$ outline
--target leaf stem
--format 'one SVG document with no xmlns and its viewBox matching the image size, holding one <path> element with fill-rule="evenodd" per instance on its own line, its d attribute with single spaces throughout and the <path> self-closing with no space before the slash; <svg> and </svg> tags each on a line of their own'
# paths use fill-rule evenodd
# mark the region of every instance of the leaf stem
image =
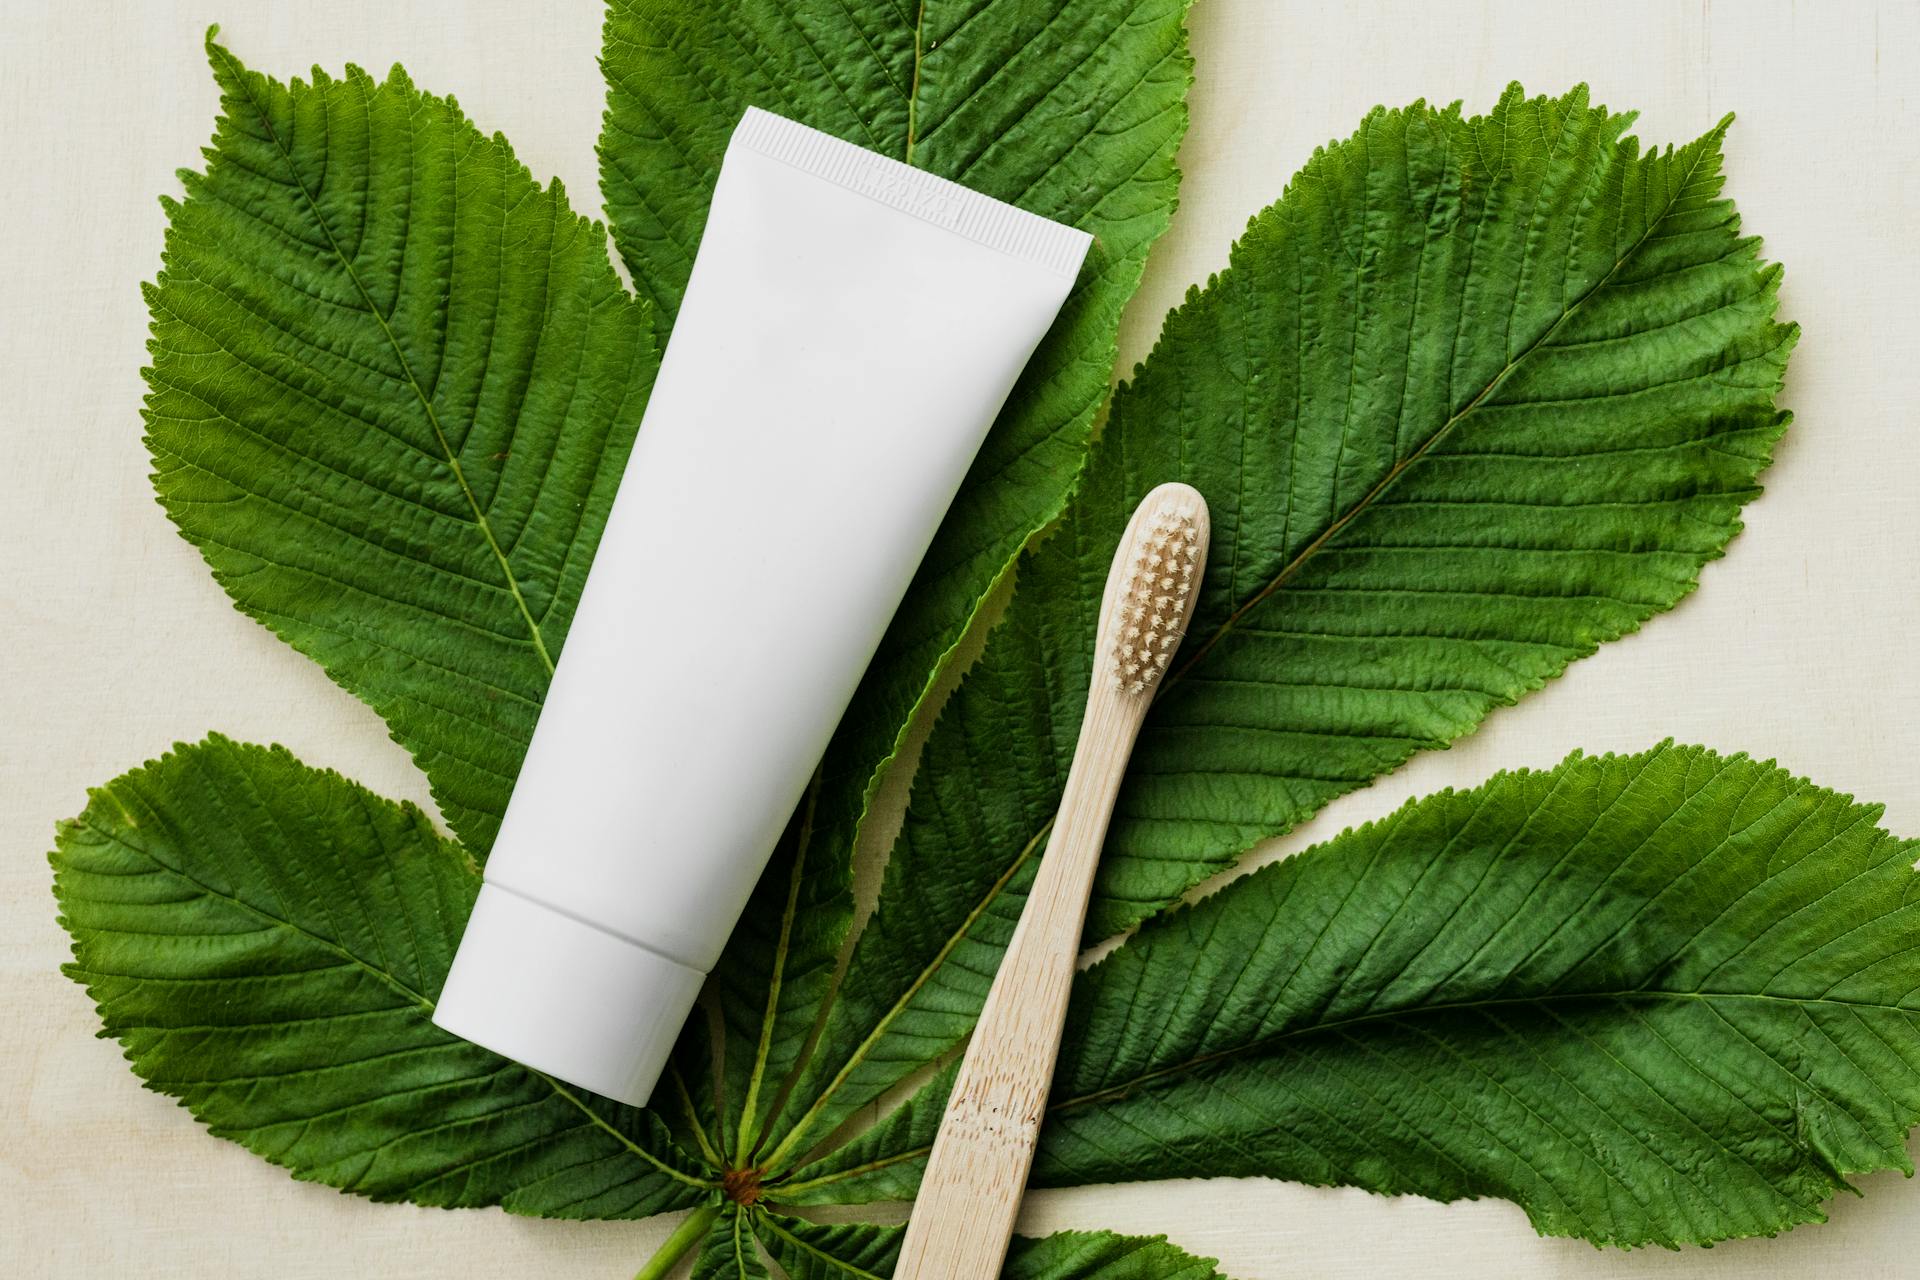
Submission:
<svg viewBox="0 0 1920 1280">
<path fill-rule="evenodd" d="M 692 1212 L 668 1238 L 648 1261 L 636 1274 L 634 1280 L 661 1280 L 706 1234 L 723 1210 L 723 1204 L 715 1202 Z"/>
</svg>

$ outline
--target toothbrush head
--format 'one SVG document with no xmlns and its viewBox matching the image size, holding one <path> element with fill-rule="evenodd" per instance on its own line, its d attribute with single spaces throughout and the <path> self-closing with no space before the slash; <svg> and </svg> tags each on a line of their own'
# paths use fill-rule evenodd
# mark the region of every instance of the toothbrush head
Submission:
<svg viewBox="0 0 1920 1280">
<path fill-rule="evenodd" d="M 1168 669 L 1186 631 L 1204 570 L 1209 535 L 1208 508 L 1198 492 L 1185 484 L 1162 484 L 1145 497 L 1123 537 L 1109 580 L 1108 650 L 1112 659 L 1114 688 L 1129 695 L 1149 697 Z"/>
</svg>

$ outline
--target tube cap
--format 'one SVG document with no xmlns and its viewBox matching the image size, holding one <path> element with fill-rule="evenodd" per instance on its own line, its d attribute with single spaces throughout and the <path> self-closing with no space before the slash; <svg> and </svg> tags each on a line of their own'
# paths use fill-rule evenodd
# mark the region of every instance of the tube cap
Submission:
<svg viewBox="0 0 1920 1280">
<path fill-rule="evenodd" d="M 432 1019 L 442 1029 L 564 1081 L 635 1106 L 646 1104 L 705 978 L 701 972 L 499 886 L 483 883 Z"/>
</svg>

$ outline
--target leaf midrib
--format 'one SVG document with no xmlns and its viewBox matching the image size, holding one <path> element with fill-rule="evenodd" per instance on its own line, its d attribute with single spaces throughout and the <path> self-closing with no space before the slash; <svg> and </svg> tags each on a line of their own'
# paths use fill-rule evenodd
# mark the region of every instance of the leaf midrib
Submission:
<svg viewBox="0 0 1920 1280">
<path fill-rule="evenodd" d="M 821 1108 L 846 1081 L 913 996 L 919 992 L 943 964 L 1018 871 L 1033 854 L 1054 823 L 1051 818 L 1022 849 L 1020 853 L 969 913 L 961 927 L 951 933 L 934 959 L 917 974 L 907 991 L 894 1003 L 805 1112 L 797 1119 L 784 1138 L 767 1158 L 767 1165 L 774 1166 L 798 1145 Z"/>
<path fill-rule="evenodd" d="M 813 827 L 818 796 L 822 780 L 821 770 L 816 769 L 806 795 L 800 829 L 797 833 L 793 868 L 789 876 L 774 955 L 754 1058 L 741 1106 L 735 1144 L 735 1159 L 743 1165 L 750 1161 L 759 1136 L 758 1123 L 759 1094 L 765 1077 L 785 979 L 785 965 L 791 950 L 791 940 Z"/>
<path fill-rule="evenodd" d="M 362 302 L 365 311 L 379 327 L 426 416 L 454 480 L 468 504 L 475 524 L 505 578 L 505 585 L 526 625 L 531 644 L 550 680 L 556 667 L 513 569 L 489 522 L 484 508 L 467 478 L 433 405 L 412 369 L 411 363 L 385 316 L 381 313 L 305 183 L 245 73 L 224 47 L 216 45 L 213 52 L 224 62 L 233 81 L 242 87 L 259 123 L 281 157 L 290 178 Z"/>
<path fill-rule="evenodd" d="M 1531 343 L 1514 357 L 1462 408 L 1454 413 L 1405 458 L 1397 460 L 1388 473 L 1281 568 L 1268 584 L 1232 612 L 1196 651 L 1167 676 L 1166 685 L 1172 685 L 1199 663 L 1244 617 L 1279 590 L 1312 556 L 1367 510 L 1406 472 L 1429 454 L 1434 446 L 1474 412 L 1509 379 L 1517 368 L 1553 339 L 1572 316 L 1615 278 L 1626 263 L 1636 256 L 1671 213 L 1681 194 L 1690 188 L 1707 149 L 1702 146 L 1657 217 L 1650 220 L 1640 236 L 1619 257 L 1607 273 L 1563 309 L 1559 317 Z"/>
<path fill-rule="evenodd" d="M 923 64 L 923 39 L 928 0 L 920 0 L 915 18 L 912 75 L 907 100 L 907 121 L 903 163 L 912 166 L 917 129 L 917 111 Z"/>
<path fill-rule="evenodd" d="M 1283 586 L 1307 560 L 1340 531 L 1373 506 L 1376 500 L 1444 437 L 1481 406 L 1525 362 L 1544 345 L 1647 244 L 1656 229 L 1663 225 L 1683 193 L 1690 188 L 1709 149 L 1702 145 L 1682 177 L 1674 184 L 1663 207 L 1603 276 L 1563 309 L 1559 317 L 1500 370 L 1466 405 L 1452 415 L 1349 508 L 1282 567 L 1272 580 L 1217 627 L 1190 659 L 1168 673 L 1161 692 L 1179 682 L 1247 614 Z M 794 1148 L 807 1126 L 917 994 L 1052 826 L 1051 817 L 991 888 L 961 926 L 873 1028 L 776 1149 L 769 1163 Z"/>
<path fill-rule="evenodd" d="M 1401 1021 L 1490 1009 L 1523 1007 L 1548 1008 L 1605 1001 L 1628 1003 L 1754 1001 L 1800 1008 L 1822 1006 L 1896 1013 L 1920 1019 L 1920 1009 L 1878 1001 L 1772 995 L 1760 992 L 1731 992 L 1696 990 L 1675 991 L 1643 988 L 1588 992 L 1564 992 L 1449 1002 L 1425 1006 L 1370 1012 L 1343 1019 L 1301 1027 L 1185 1059 L 1107 1087 L 1048 1104 L 1048 1114 L 1116 1099 L 1159 1080 L 1176 1077 L 1245 1055 L 1256 1055 L 1274 1046 L 1320 1034 L 1335 1033 L 1379 1023 Z"/>
<path fill-rule="evenodd" d="M 211 885 L 183 869 L 165 862 L 149 851 L 130 844 L 114 832 L 89 822 L 88 826 L 96 835 L 137 855 L 161 871 L 192 886 L 208 898 L 224 902 L 274 928 L 285 929 L 364 972 L 390 988 L 430 1016 L 435 1003 L 389 970 L 372 964 L 337 941 L 324 937 L 281 915 L 266 910 Z M 522 1064 L 514 1064 L 547 1084 L 555 1094 L 577 1108 L 593 1124 L 607 1133 L 634 1155 L 678 1181 L 705 1191 L 718 1184 L 692 1177 L 652 1155 L 614 1127 L 555 1078 Z M 114 791 L 106 791 L 129 821 L 132 813 Z M 461 869 L 472 872 L 471 862 L 465 862 Z"/>
<path fill-rule="evenodd" d="M 1204 1054 L 1198 1054 L 1107 1087 L 1047 1104 L 1046 1115 L 1117 1100 L 1156 1082 L 1176 1078 L 1245 1056 L 1257 1056 L 1279 1045 L 1319 1035 L 1337 1033 L 1359 1027 L 1501 1008 L 1550 1008 L 1606 1001 L 1651 1003 L 1697 1001 L 1708 1002 L 1744 1001 L 1776 1003 L 1798 1008 L 1820 1006 L 1893 1013 L 1920 1020 L 1920 1009 L 1881 1002 L 1837 999 L 1830 997 L 1795 997 L 1746 992 L 1670 991 L 1643 989 L 1576 992 L 1457 1001 L 1420 1007 L 1371 1012 L 1345 1019 L 1299 1027 Z M 925 1156 L 932 1150 L 928 1143 L 856 1166 L 778 1188 L 789 1193 L 843 1181 Z"/>
<path fill-rule="evenodd" d="M 762 1213 L 758 1220 L 758 1224 L 808 1254 L 826 1261 L 841 1271 L 860 1280 L 885 1280 L 879 1274 L 859 1268 L 794 1235 L 770 1215 Z"/>
</svg>

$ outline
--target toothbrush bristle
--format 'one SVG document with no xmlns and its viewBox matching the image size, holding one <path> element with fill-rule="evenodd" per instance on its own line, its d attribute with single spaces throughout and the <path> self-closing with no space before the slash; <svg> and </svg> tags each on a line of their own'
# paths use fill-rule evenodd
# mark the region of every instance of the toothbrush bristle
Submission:
<svg viewBox="0 0 1920 1280">
<path fill-rule="evenodd" d="M 1114 628 L 1113 660 L 1117 687 L 1128 693 L 1143 694 L 1151 690 L 1166 671 L 1184 633 L 1188 599 L 1197 584 L 1200 532 L 1193 514 L 1165 508 L 1157 512 L 1141 536 L 1119 603 Z"/>
</svg>

